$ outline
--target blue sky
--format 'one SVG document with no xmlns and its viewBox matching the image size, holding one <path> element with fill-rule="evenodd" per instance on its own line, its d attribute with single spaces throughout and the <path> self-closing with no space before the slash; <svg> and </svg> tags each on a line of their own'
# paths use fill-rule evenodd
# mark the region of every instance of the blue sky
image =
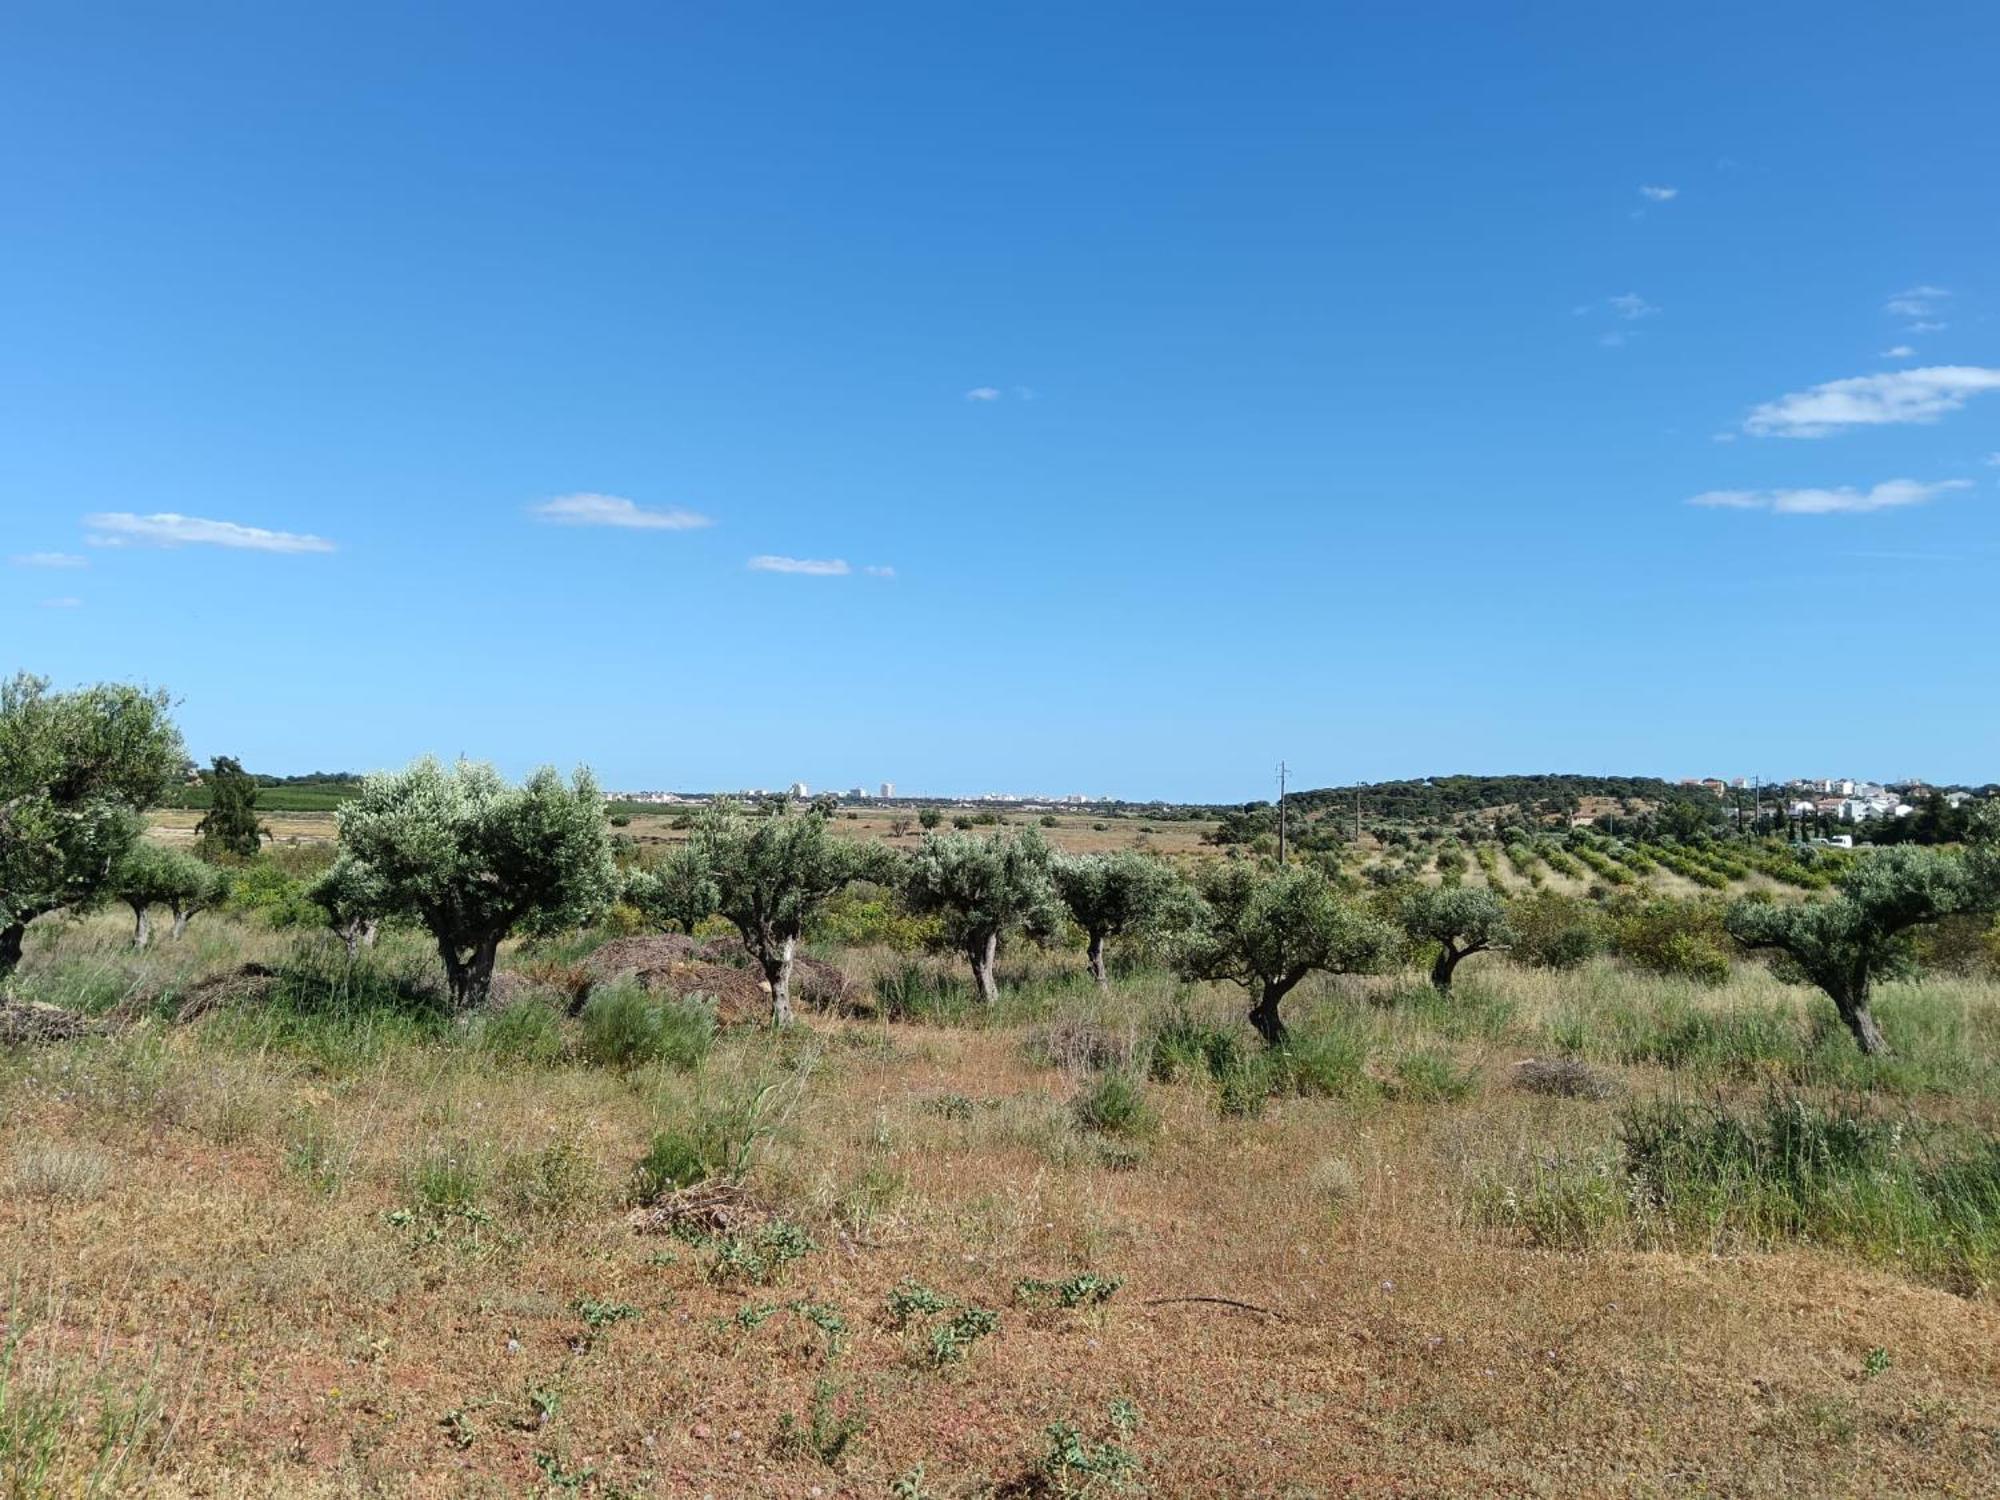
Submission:
<svg viewBox="0 0 2000 1500">
<path fill-rule="evenodd" d="M 1299 785 L 1459 771 L 2000 776 L 1999 595 L 1985 583 L 2000 552 L 2000 222 L 1992 80 L 2000 9 L 1982 5 L 587 5 L 108 6 L 69 0 L 0 15 L 0 622 L 6 667 L 169 686 L 194 750 L 277 771 L 398 764 L 419 752 L 592 766 L 613 786 L 870 785 L 1229 799 L 1262 795 L 1281 755 Z"/>
</svg>

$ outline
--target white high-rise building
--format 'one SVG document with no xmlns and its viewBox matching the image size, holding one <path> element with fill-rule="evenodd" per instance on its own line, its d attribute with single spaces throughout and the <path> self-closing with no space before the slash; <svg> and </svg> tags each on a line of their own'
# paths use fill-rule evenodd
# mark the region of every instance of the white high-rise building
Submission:
<svg viewBox="0 0 2000 1500">
<path fill-rule="evenodd" d="M 886 780 L 880 783 L 879 796 L 884 799 L 892 799 L 895 795 L 895 783 Z"/>
<path fill-rule="evenodd" d="M 796 781 L 789 787 L 789 795 L 794 798 L 801 799 L 807 798 L 810 794 L 808 785 L 802 781 Z"/>
</svg>

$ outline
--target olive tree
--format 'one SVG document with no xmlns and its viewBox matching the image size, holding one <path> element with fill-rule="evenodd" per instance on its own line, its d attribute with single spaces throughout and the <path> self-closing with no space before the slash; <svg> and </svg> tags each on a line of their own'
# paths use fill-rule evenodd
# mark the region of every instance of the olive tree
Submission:
<svg viewBox="0 0 2000 1500">
<path fill-rule="evenodd" d="M 1282 1046 L 1288 1034 L 1279 1011 L 1283 1000 L 1311 972 L 1368 972 L 1378 967 L 1395 946 L 1395 933 L 1387 924 L 1341 898 L 1323 874 L 1308 865 L 1262 869 L 1246 861 L 1231 861 L 1214 865 L 1200 880 L 1201 905 L 1197 921 L 1181 941 L 1176 962 L 1184 977 L 1235 982 L 1254 997 L 1249 1021 L 1269 1047 Z"/>
<path fill-rule="evenodd" d="M 165 905 L 172 914 L 172 937 L 180 939 L 193 916 L 222 902 L 230 891 L 228 875 L 191 854 L 142 840 L 134 844 L 114 869 L 111 881 L 112 894 L 131 908 L 135 919 L 133 947 L 144 949 L 151 939 L 151 909 Z"/>
<path fill-rule="evenodd" d="M 1864 1054 L 1885 1053 L 1887 1047 L 1870 1008 L 1872 980 L 1905 970 L 1910 961 L 1908 937 L 1912 929 L 1954 915 L 1993 909 L 1995 893 L 1983 865 L 1984 850 L 1969 858 L 1934 848 L 1898 845 L 1860 858 L 1841 876 L 1832 899 L 1787 905 L 1748 899 L 1733 903 L 1724 917 L 1727 932 L 1746 947 L 1781 953 L 1780 974 L 1802 979 L 1824 991 Z"/>
<path fill-rule="evenodd" d="M 186 754 L 165 694 L 120 684 L 104 684 L 67 692 L 51 692 L 48 680 L 23 673 L 0 685 L 0 980 L 19 966 L 26 927 L 39 917 L 66 907 L 83 910 L 107 896 L 114 871 L 140 837 L 140 813 L 163 800 L 185 772 Z"/>
<path fill-rule="evenodd" d="M 631 871 L 625 882 L 624 899 L 643 913 L 649 921 L 666 929 L 677 928 L 691 936 L 700 922 L 718 911 L 722 896 L 705 850 L 697 840 L 676 846 L 653 867 Z"/>
<path fill-rule="evenodd" d="M 461 761 L 450 770 L 428 756 L 402 772 L 373 775 L 337 813 L 341 849 L 380 878 L 385 912 L 409 914 L 432 934 L 446 972 L 452 1005 L 459 1009 L 485 1004 L 499 945 L 519 927 L 547 930 L 588 921 L 606 907 L 617 889 L 602 796 L 592 775 L 580 769 L 568 784 L 551 768 L 540 769 L 517 787 L 488 765 Z"/>
<path fill-rule="evenodd" d="M 1408 892 L 1398 907 L 1397 918 L 1404 930 L 1414 939 L 1436 945 L 1438 950 L 1431 970 L 1430 982 L 1440 993 L 1449 991 L 1457 965 L 1467 956 L 1505 946 L 1509 940 L 1507 904 L 1492 891 L 1458 885 L 1445 885 Z"/>
<path fill-rule="evenodd" d="M 995 964 L 1002 940 L 1016 928 L 1052 926 L 1061 911 L 1051 872 L 1052 855 L 1038 831 L 1028 828 L 1016 834 L 995 833 L 983 839 L 963 834 L 928 834 L 905 868 L 901 899 L 912 914 L 940 918 L 944 940 L 968 959 L 980 998 L 989 1005 L 999 998 Z"/>
<path fill-rule="evenodd" d="M 851 882 L 889 878 L 894 855 L 882 845 L 838 839 L 830 830 L 828 816 L 814 809 L 800 815 L 784 811 L 752 822 L 734 808 L 713 808 L 699 826 L 695 840 L 717 895 L 716 909 L 734 925 L 760 967 L 771 994 L 773 1025 L 781 1027 L 791 1022 L 790 980 L 799 940 L 830 897 Z"/>
<path fill-rule="evenodd" d="M 361 946 L 374 946 L 381 920 L 388 914 L 390 897 L 387 883 L 375 869 L 348 850 L 342 850 L 331 865 L 308 886 L 305 897 L 323 912 L 328 927 L 341 938 L 350 958 L 356 956 Z"/>
<path fill-rule="evenodd" d="M 1184 903 L 1179 900 L 1187 890 L 1176 872 L 1162 860 L 1132 851 L 1076 855 L 1055 854 L 1050 871 L 1059 897 L 1088 940 L 1087 959 L 1089 970 L 1100 989 L 1109 987 L 1104 948 L 1108 939 L 1152 927 L 1170 918 Z"/>
</svg>

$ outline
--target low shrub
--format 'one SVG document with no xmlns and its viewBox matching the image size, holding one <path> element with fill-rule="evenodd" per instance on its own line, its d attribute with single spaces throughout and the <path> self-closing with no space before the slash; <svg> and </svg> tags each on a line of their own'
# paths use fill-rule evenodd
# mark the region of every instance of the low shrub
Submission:
<svg viewBox="0 0 2000 1500">
<path fill-rule="evenodd" d="M 545 1065 L 560 1062 L 568 1049 L 560 1019 L 548 1004 L 528 998 L 484 1017 L 476 1029 L 477 1045 L 497 1060 L 512 1064 Z"/>
<path fill-rule="evenodd" d="M 1723 925 L 1723 905 L 1715 900 L 1651 899 L 1617 904 L 1611 915 L 1612 947 L 1620 958 L 1645 971 L 1713 987 L 1728 981 L 1733 945 Z"/>
<path fill-rule="evenodd" d="M 963 1024 L 981 1012 L 967 980 L 917 961 L 907 961 L 879 977 L 874 985 L 877 1011 L 886 1020 L 901 1022 L 922 1022 L 934 1024 Z"/>
<path fill-rule="evenodd" d="M 685 1069 L 699 1065 L 710 1049 L 716 1029 L 714 1009 L 698 1001 L 656 996 L 633 983 L 623 981 L 598 990 L 584 1007 L 579 1050 L 588 1060 L 624 1070 L 655 1063 Z"/>
<path fill-rule="evenodd" d="M 1989 1290 L 2000 1271 L 2000 1138 L 1926 1132 L 1907 1120 L 1882 1118 L 1847 1103 L 1818 1104 L 1796 1094 L 1773 1091 L 1757 1113 L 1672 1099 L 1630 1107 L 1622 1119 L 1621 1140 L 1631 1193 L 1661 1238 L 1715 1249 L 1735 1241 L 1759 1247 L 1791 1238 L 1839 1245 L 1870 1259 L 1902 1265 L 1964 1291 Z"/>
<path fill-rule="evenodd" d="M 1354 1098 L 1372 1091 L 1373 1085 L 1366 1070 L 1373 1049 L 1370 1040 L 1358 1027 L 1339 1024 L 1325 1024 L 1293 1030 L 1282 1047 L 1268 1055 L 1273 1090 L 1301 1097 Z"/>
<path fill-rule="evenodd" d="M 1158 1117 L 1146 1095 L 1143 1084 L 1126 1072 L 1109 1072 L 1080 1092 L 1072 1104 L 1078 1123 L 1088 1129 L 1113 1136 L 1132 1138 L 1153 1134 L 1158 1124 Z"/>
<path fill-rule="evenodd" d="M 1434 1049 L 1427 1049 L 1405 1054 L 1395 1060 L 1394 1067 L 1394 1092 L 1398 1098 L 1423 1103 L 1456 1102 L 1469 1097 L 1476 1088 L 1479 1075 L 1476 1067 L 1460 1068 L 1450 1054 Z"/>
<path fill-rule="evenodd" d="M 1551 890 L 1541 890 L 1515 900 L 1509 905 L 1508 920 L 1511 936 L 1508 953 L 1515 962 L 1530 967 L 1559 971 L 1576 968 L 1600 950 L 1603 941 L 1595 906 L 1578 898 Z"/>
<path fill-rule="evenodd" d="M 525 1217 L 568 1222 L 581 1219 L 604 1194 L 596 1164 L 576 1139 L 564 1137 L 535 1150 L 513 1152 L 503 1158 L 499 1172 L 499 1194 L 508 1208 Z"/>
</svg>

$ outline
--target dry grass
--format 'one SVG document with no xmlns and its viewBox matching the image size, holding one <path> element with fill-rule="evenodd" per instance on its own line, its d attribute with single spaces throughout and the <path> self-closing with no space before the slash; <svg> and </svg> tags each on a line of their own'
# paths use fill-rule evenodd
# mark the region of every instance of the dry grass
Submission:
<svg viewBox="0 0 2000 1500">
<path fill-rule="evenodd" d="M 506 1062 L 459 1028 L 308 1040 L 228 1013 L 0 1055 L 0 1265 L 13 1350 L 0 1381 L 0 1487 L 12 1492 L 236 1495 L 883 1495 L 921 1463 L 927 1496 L 1031 1494 L 1050 1423 L 1105 1437 L 1110 1402 L 1138 1406 L 1136 1485 L 1152 1496 L 1993 1494 L 2000 1485 L 2000 1306 L 1837 1251 L 1802 1245 L 1711 1253 L 1653 1249 L 1616 1224 L 1582 1250 L 1543 1250 L 1490 1211 L 1495 1193 L 1538 1162 L 1609 1150 L 1621 1102 L 1524 1093 L 1510 1075 L 1582 1018 L 1607 1030 L 1585 1058 L 1634 1096 L 1757 1097 L 1762 1075 L 1618 1061 L 1614 1015 L 1807 1014 L 1804 998 L 1754 973 L 1700 995 L 1600 966 L 1553 978 L 1482 958 L 1466 965 L 1460 1005 L 1439 1013 L 1386 979 L 1324 986 L 1298 1009 L 1303 1023 L 1359 1027 L 1381 1086 L 1349 1098 L 1280 1097 L 1254 1118 L 1224 1117 L 1205 1082 L 1144 1085 L 1158 1128 L 1134 1141 L 1086 1129 L 1070 1101 L 1174 1006 L 1233 1024 L 1237 998 L 1142 977 L 1102 1000 L 1084 986 L 1029 982 L 991 1025 L 927 1026 L 819 1018 L 794 1036 L 731 1032 L 695 1072 Z M 759 1210 L 734 1239 L 636 1232 L 626 1184 L 653 1136 L 739 1115 L 762 1132 L 748 1181 Z M 1876 1105 L 1969 1131 L 1999 1126 L 2000 989 L 1957 981 L 1932 991 L 1910 1073 L 1877 1081 Z M 38 937 L 24 987 L 86 983 L 97 999 L 253 959 L 281 963 L 291 940 L 217 920 L 202 948 L 128 958 L 99 923 Z M 1397 1058 L 1440 1051 L 1478 1080 L 1463 1102 L 1416 1103 L 1393 1093 Z M 968 1308 L 997 1312 L 998 1328 L 939 1355 L 935 1335 Z M 1117 1281 L 1107 1300 L 1016 1296 L 1019 1282 Z M 911 1280 L 949 1302 L 898 1327 L 889 1299 Z M 767 1211 L 811 1238 L 803 1256 L 759 1246 Z M 861 1422 L 844 1447 L 831 1441 L 843 1413 Z M 1916 1025 L 1918 996 L 1884 996 Z"/>
</svg>

